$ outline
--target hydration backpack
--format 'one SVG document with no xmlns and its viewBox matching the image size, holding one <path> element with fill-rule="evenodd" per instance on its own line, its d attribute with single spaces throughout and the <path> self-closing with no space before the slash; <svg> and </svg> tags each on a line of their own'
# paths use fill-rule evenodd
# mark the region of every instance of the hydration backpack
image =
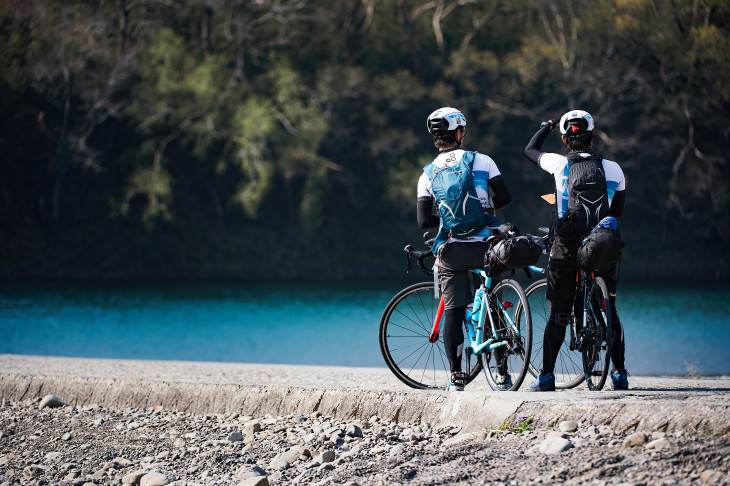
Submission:
<svg viewBox="0 0 730 486">
<path fill-rule="evenodd" d="M 609 203 L 605 173 L 603 169 L 602 159 L 601 155 L 577 152 L 571 152 L 567 157 L 569 161 L 569 170 L 567 182 L 568 197 L 567 215 L 571 227 L 568 232 L 581 238 L 588 234 L 609 212 Z"/>
<path fill-rule="evenodd" d="M 487 220 L 482 204 L 477 195 L 474 183 L 472 169 L 475 153 L 467 151 L 458 163 L 445 167 L 438 167 L 433 162 L 424 167 L 424 172 L 430 180 L 443 227 L 436 238 L 437 241 L 446 240 L 449 236 L 458 239 L 464 239 L 478 234 L 486 225 Z"/>
</svg>

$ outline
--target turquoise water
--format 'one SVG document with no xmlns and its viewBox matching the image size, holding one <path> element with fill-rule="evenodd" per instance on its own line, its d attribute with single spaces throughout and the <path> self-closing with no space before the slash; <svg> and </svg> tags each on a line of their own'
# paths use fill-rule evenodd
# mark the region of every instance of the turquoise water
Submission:
<svg viewBox="0 0 730 486">
<path fill-rule="evenodd" d="M 197 283 L 130 284 L 5 284 L 0 287 L 0 353 L 101 358 L 146 359 L 359 366 L 384 366 L 378 343 L 378 326 L 381 313 L 390 298 L 407 282 L 283 284 Z M 631 373 L 645 375 L 730 374 L 730 285 L 693 287 L 647 284 L 622 284 L 619 289 L 618 310 L 625 327 L 627 346 L 627 366 Z"/>
</svg>

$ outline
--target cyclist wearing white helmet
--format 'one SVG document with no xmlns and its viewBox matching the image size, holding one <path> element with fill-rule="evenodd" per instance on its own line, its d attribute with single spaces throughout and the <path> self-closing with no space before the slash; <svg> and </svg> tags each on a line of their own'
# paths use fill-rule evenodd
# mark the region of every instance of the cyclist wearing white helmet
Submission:
<svg viewBox="0 0 730 486">
<path fill-rule="evenodd" d="M 548 267 L 548 278 L 547 297 L 551 302 L 551 312 L 545 328 L 543 351 L 543 369 L 540 376 L 529 386 L 532 391 L 549 391 L 555 389 L 554 367 L 566 330 L 572 310 L 576 284 L 577 254 L 580 243 L 594 220 L 607 216 L 620 217 L 623 212 L 625 196 L 625 178 L 622 170 L 616 162 L 604 159 L 593 151 L 595 123 L 593 117 L 583 110 L 571 110 L 563 115 L 557 124 L 552 120 L 543 122 L 526 147 L 525 154 L 528 159 L 554 177 L 556 192 L 556 216 L 554 228 L 556 234 L 551 251 Z M 610 353 L 613 366 L 612 385 L 613 389 L 628 389 L 628 374 L 625 368 L 625 346 L 623 330 L 616 309 L 615 301 L 618 273 L 615 263 L 607 272 L 598 273 L 604 280 L 609 290 L 613 324 L 613 346 Z M 542 152 L 541 147 L 556 124 L 570 153 L 566 155 Z M 594 177 L 588 184 L 596 184 L 599 190 L 592 190 L 593 196 L 586 204 L 575 195 L 581 181 Z M 581 172 L 581 164 L 592 169 Z"/>
<path fill-rule="evenodd" d="M 500 224 L 494 212 L 511 201 L 511 196 L 503 177 L 494 161 L 487 155 L 461 149 L 466 132 L 466 119 L 460 111 L 451 107 L 443 107 L 430 114 L 427 119 L 427 128 L 439 153 L 432 163 L 426 166 L 418 181 L 417 188 L 417 219 L 421 229 L 439 227 L 439 232 L 434 240 L 433 249 L 437 257 L 438 271 L 444 299 L 444 317 L 442 334 L 451 372 L 450 390 L 463 390 L 467 376 L 462 369 L 462 351 L 464 340 L 462 329 L 466 306 L 472 300 L 469 270 L 483 267 L 487 245 L 485 241 Z M 459 202 L 451 206 L 463 209 L 462 213 L 449 209 L 449 199 L 459 192 Z M 505 370 L 501 378 L 507 384 L 511 379 Z M 434 200 L 438 204 L 440 214 L 433 214 Z M 458 228 L 469 228 L 460 233 Z M 463 224 L 466 219 L 470 224 Z M 463 188 L 460 192 L 456 187 Z"/>
</svg>

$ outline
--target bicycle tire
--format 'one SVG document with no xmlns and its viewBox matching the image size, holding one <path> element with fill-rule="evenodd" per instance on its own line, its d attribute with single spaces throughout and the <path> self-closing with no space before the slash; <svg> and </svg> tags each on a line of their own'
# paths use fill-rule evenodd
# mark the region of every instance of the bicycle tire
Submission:
<svg viewBox="0 0 730 486">
<path fill-rule="evenodd" d="M 440 300 L 434 298 L 434 282 L 422 282 L 407 287 L 396 294 L 387 305 L 381 317 L 379 329 L 379 341 L 381 352 L 388 367 L 398 379 L 410 387 L 420 389 L 445 389 L 450 379 L 450 369 L 441 337 L 434 343 L 428 342 Z M 481 362 L 473 358 L 471 370 L 467 375 L 467 383 L 471 382 L 481 372 Z M 466 369 L 466 353 L 463 354 L 462 369 Z M 468 339 L 465 335 L 465 345 L 468 345 Z"/>
<path fill-rule="evenodd" d="M 491 352 L 483 352 L 480 357 L 487 380 L 491 388 L 496 391 L 514 391 L 519 389 L 527 373 L 529 366 L 532 342 L 532 325 L 528 302 L 522 286 L 514 280 L 507 279 L 498 283 L 490 292 L 487 300 L 495 318 L 496 339 L 500 341 L 504 340 L 506 345 Z M 500 383 L 498 378 L 500 365 L 505 368 L 506 372 L 511 378 L 511 383 Z M 492 336 L 492 330 L 488 319 L 485 315 L 483 339 L 485 340 Z M 509 325 L 509 320 L 513 321 L 520 332 L 518 336 Z"/>
<path fill-rule="evenodd" d="M 550 314 L 550 304 L 546 297 L 547 279 L 541 279 L 528 286 L 525 292 L 531 312 L 533 333 L 532 348 L 529 371 L 532 376 L 537 378 L 543 366 L 543 344 L 545 327 Z M 556 389 L 570 389 L 582 384 L 585 378 L 581 354 L 569 350 L 569 337 L 570 329 L 567 327 L 564 341 L 560 348 L 554 369 Z"/>
<path fill-rule="evenodd" d="M 606 284 L 601 277 L 596 277 L 589 288 L 587 321 L 582 331 L 582 338 L 581 349 L 585 378 L 589 389 L 598 391 L 602 389 L 607 379 L 610 362 L 610 354 L 612 343 L 612 328 L 611 305 Z"/>
</svg>

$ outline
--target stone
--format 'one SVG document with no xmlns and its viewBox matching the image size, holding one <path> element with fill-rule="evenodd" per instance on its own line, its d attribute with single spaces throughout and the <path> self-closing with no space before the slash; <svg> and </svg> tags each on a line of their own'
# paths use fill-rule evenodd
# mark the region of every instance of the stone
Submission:
<svg viewBox="0 0 730 486">
<path fill-rule="evenodd" d="M 578 423 L 574 421 L 568 420 L 560 422 L 558 427 L 561 432 L 566 432 L 570 433 L 575 432 L 578 428 Z"/>
<path fill-rule="evenodd" d="M 568 440 L 564 438 L 558 437 L 549 437 L 540 443 L 539 447 L 539 451 L 544 454 L 552 455 L 553 454 L 557 454 L 565 451 L 573 447 L 572 443 Z"/>
<path fill-rule="evenodd" d="M 26 467 L 23 471 L 23 475 L 26 479 L 30 479 L 44 474 L 46 472 L 46 468 L 42 466 L 38 465 L 31 465 Z"/>
<path fill-rule="evenodd" d="M 645 445 L 646 449 L 664 449 L 668 448 L 672 445 L 671 444 L 668 439 L 664 438 L 660 438 L 660 439 L 653 440 Z"/>
<path fill-rule="evenodd" d="M 269 482 L 267 476 L 255 476 L 257 477 L 252 477 L 244 479 L 238 482 L 238 486 L 269 486 Z"/>
<path fill-rule="evenodd" d="M 233 432 L 228 435 L 227 440 L 227 441 L 232 442 L 238 442 L 243 440 L 243 434 L 239 432 Z"/>
<path fill-rule="evenodd" d="M 249 422 L 244 425 L 244 430 L 247 434 L 251 435 L 258 432 L 261 432 L 262 428 L 261 423 L 254 421 L 250 422 Z"/>
<path fill-rule="evenodd" d="M 464 442 L 468 442 L 476 439 L 476 435 L 472 433 L 468 432 L 466 433 L 462 433 L 444 441 L 443 445 L 448 446 Z"/>
<path fill-rule="evenodd" d="M 266 473 L 261 467 L 257 466 L 244 466 L 238 470 L 235 476 L 237 480 L 241 481 L 245 479 L 256 477 L 265 477 Z"/>
<path fill-rule="evenodd" d="M 45 455 L 45 460 L 50 462 L 54 462 L 58 460 L 62 455 L 62 453 L 60 452 L 52 452 Z"/>
<path fill-rule="evenodd" d="M 350 437 L 354 437 L 363 438 L 363 433 L 361 428 L 356 425 L 352 424 L 346 428 L 345 433 L 346 435 Z"/>
<path fill-rule="evenodd" d="M 62 407 L 66 405 L 66 403 L 56 396 L 51 394 L 44 397 L 39 404 L 39 409 L 50 408 L 58 408 Z"/>
<path fill-rule="evenodd" d="M 141 478 L 148 472 L 144 470 L 136 470 L 124 475 L 122 479 L 122 484 L 126 484 L 135 486 L 140 484 Z"/>
<path fill-rule="evenodd" d="M 568 436 L 566 433 L 558 431 L 552 431 L 548 433 L 547 437 L 553 437 L 568 438 Z"/>
<path fill-rule="evenodd" d="M 400 444 L 395 446 L 390 450 L 389 454 L 392 458 L 392 456 L 397 456 L 403 454 L 405 451 L 405 446 L 402 444 Z"/>
<path fill-rule="evenodd" d="M 643 432 L 636 432 L 624 438 L 623 445 L 625 447 L 634 447 L 644 445 L 648 440 L 647 435 Z"/>
<path fill-rule="evenodd" d="M 140 482 L 140 486 L 165 486 L 170 482 L 170 478 L 165 474 L 161 472 L 157 471 L 153 471 L 146 474 L 141 478 Z"/>
<path fill-rule="evenodd" d="M 334 461 L 335 457 L 335 455 L 334 451 L 330 450 L 325 450 L 327 451 L 324 451 L 320 454 L 314 459 L 314 462 L 321 464 Z"/>
<path fill-rule="evenodd" d="M 717 482 L 719 483 L 723 476 L 717 471 L 710 469 L 702 472 L 699 479 L 703 483 L 713 483 Z"/>
</svg>

